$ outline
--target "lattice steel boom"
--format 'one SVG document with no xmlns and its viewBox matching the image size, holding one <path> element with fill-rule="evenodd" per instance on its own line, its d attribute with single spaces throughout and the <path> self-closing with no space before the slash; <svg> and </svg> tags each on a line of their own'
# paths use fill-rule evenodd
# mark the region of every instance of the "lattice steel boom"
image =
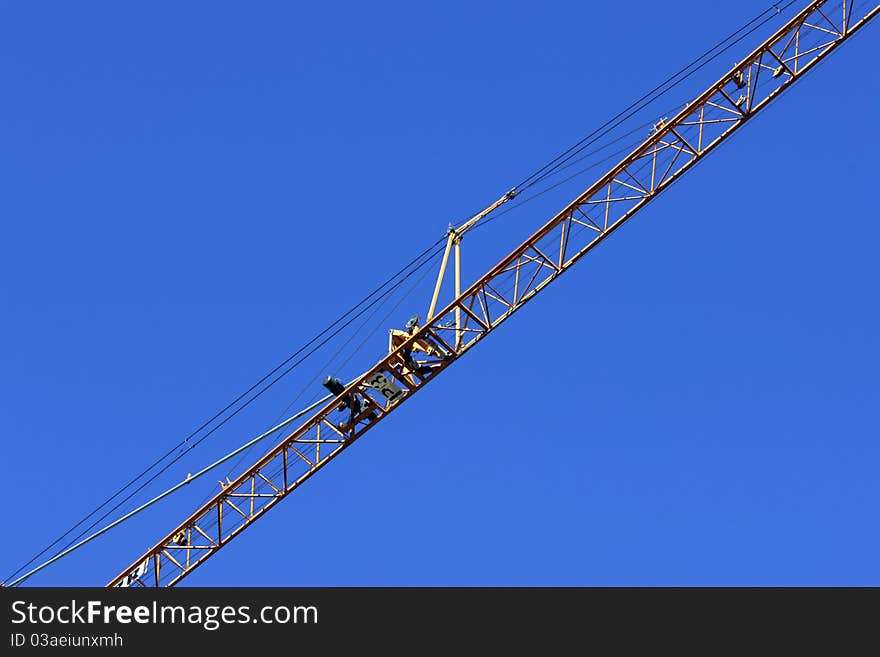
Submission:
<svg viewBox="0 0 880 657">
<path fill-rule="evenodd" d="M 361 377 L 324 406 L 107 584 L 110 586 L 174 586 L 403 403 L 578 260 L 615 231 L 619 226 L 788 88 L 795 81 L 878 14 L 880 4 L 872 6 L 863 17 L 854 19 L 852 1 L 832 2 L 814 1 L 670 120 L 661 120 L 643 143 L 435 316 L 433 309 L 424 325 L 402 337 L 391 351 Z M 354 400 L 351 422 L 335 423 L 329 419 L 345 399 Z M 420 349 L 425 355 L 416 363 L 411 351 Z M 810 42 L 818 35 L 822 36 L 818 46 Z M 451 234 L 446 254 L 455 240 Z"/>
</svg>

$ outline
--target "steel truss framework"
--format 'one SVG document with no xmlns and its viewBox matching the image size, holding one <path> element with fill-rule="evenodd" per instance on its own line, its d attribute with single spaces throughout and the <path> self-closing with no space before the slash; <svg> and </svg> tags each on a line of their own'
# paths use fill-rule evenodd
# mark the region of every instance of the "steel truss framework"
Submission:
<svg viewBox="0 0 880 657">
<path fill-rule="evenodd" d="M 636 149 L 388 355 L 261 458 L 111 581 L 107 586 L 173 586 L 181 580 L 376 425 L 573 264 L 608 237 L 631 216 L 660 193 L 877 14 L 880 3 L 855 21 L 851 2 L 813 2 L 672 119 L 659 121 L 651 135 Z M 366 401 L 352 423 L 332 419 L 346 394 Z M 440 348 L 413 370 L 408 350 L 417 341 L 431 341 Z M 397 387 L 383 385 L 383 377 Z"/>
</svg>

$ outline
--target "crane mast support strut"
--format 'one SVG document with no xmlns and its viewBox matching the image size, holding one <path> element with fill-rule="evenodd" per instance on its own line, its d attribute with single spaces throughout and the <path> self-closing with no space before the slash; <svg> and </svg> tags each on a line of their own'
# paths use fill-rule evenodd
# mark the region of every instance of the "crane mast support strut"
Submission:
<svg viewBox="0 0 880 657">
<path fill-rule="evenodd" d="M 108 586 L 174 586 L 382 420 L 631 217 L 871 19 L 880 11 L 879 3 L 858 20 L 853 20 L 851 0 L 813 2 L 670 120 L 661 121 L 645 141 L 512 252 L 422 326 L 321 409 L 109 582 Z M 340 423 L 330 420 L 342 400 L 353 397 L 364 400 L 350 422 Z M 407 356 L 416 341 L 437 345 L 416 370 Z M 806 45 L 818 35 L 822 35 L 818 45 Z"/>
</svg>

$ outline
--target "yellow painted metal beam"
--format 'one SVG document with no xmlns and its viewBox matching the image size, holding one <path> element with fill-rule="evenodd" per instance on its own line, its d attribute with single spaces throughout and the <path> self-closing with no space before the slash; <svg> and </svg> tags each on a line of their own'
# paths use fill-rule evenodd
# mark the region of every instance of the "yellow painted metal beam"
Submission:
<svg viewBox="0 0 880 657">
<path fill-rule="evenodd" d="M 614 232 L 624 222 L 653 199 L 880 12 L 880 3 L 854 21 L 851 2 L 819 2 L 813 2 L 669 121 L 664 121 L 651 136 L 467 289 L 460 292 L 460 254 L 456 248 L 456 298 L 434 316 L 440 281 L 426 322 L 322 408 L 111 580 L 107 586 L 153 585 L 145 579 L 147 564 L 153 563 L 154 585 L 175 585 L 391 413 L 546 286 Z M 349 426 L 337 426 L 330 418 L 345 394 L 365 400 L 365 407 Z M 412 372 L 403 355 L 417 343 L 438 345 L 427 361 L 428 373 Z M 804 38 L 832 12 L 841 19 L 839 33 L 823 33 L 822 47 L 804 48 Z M 367 382 L 380 374 L 401 390 L 393 401 Z M 473 226 L 485 214 L 476 216 L 451 233 L 442 269 L 444 273 L 449 252 L 456 244 L 455 237 Z M 232 497 L 250 496 L 249 513 L 223 514 L 224 505 L 234 508 Z M 186 560 L 168 559 L 168 554 L 181 547 L 173 541 L 182 531 L 189 539 Z M 763 87 L 754 83 L 764 69 Z M 287 458 L 290 451 L 309 458 Z M 740 80 L 753 81 L 740 88 Z"/>
</svg>

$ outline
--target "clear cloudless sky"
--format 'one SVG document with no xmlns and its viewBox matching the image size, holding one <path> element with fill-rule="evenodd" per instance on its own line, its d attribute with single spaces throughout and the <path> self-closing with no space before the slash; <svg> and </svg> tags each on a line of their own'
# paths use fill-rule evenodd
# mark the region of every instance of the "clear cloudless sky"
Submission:
<svg viewBox="0 0 880 657">
<path fill-rule="evenodd" d="M 768 2 L 550 2 L 208 3 L 4 3 L 0 15 L 3 102 L 0 106 L 0 477 L 6 490 L 0 579 L 13 570 L 442 233 L 448 223 L 487 203 L 761 10 Z M 879 585 L 880 358 L 878 150 L 880 23 L 867 28 L 425 390 L 186 580 L 199 585 Z M 102 585 L 192 510 L 191 502 L 171 502 L 32 578 L 28 584 Z M 493 246 L 511 249 L 570 199 L 565 195 L 492 229 Z M 272 423 L 276 408 L 242 427 L 239 443 Z M 714 78 L 746 51 L 739 47 L 711 66 Z M 393 323 L 428 306 L 420 296 Z M 223 452 L 206 448 L 196 466 Z"/>
</svg>

